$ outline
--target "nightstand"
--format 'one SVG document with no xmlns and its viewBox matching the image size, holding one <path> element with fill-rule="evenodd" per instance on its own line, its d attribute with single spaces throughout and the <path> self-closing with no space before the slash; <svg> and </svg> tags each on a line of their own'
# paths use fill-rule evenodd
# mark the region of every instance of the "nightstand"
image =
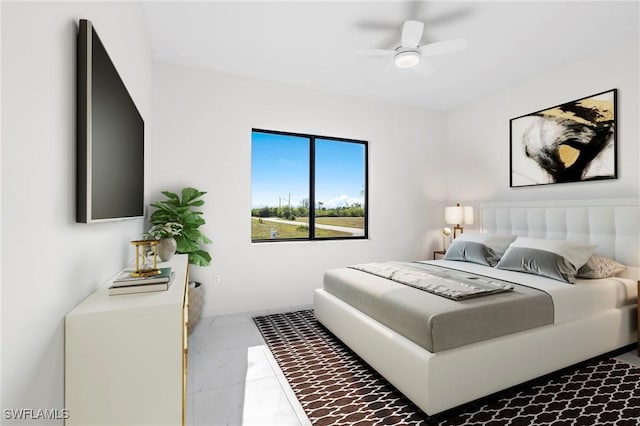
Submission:
<svg viewBox="0 0 640 426">
<path fill-rule="evenodd" d="M 433 253 L 433 259 L 435 260 L 442 259 L 444 256 L 446 252 L 445 250 L 435 250 Z"/>
</svg>

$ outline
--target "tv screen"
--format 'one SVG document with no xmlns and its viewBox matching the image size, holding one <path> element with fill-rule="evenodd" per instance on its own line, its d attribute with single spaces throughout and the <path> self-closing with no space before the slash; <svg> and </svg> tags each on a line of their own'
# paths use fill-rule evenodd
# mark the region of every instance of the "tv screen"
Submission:
<svg viewBox="0 0 640 426">
<path fill-rule="evenodd" d="M 86 223 L 142 217 L 144 213 L 144 121 L 90 21 L 80 20 L 78 38 L 77 102 L 78 124 L 77 149 L 77 222 Z"/>
</svg>

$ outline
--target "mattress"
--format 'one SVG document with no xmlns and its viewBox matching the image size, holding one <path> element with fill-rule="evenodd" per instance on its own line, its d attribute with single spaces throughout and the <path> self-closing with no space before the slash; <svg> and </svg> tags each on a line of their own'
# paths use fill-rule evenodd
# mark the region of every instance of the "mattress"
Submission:
<svg viewBox="0 0 640 426">
<path fill-rule="evenodd" d="M 324 289 L 429 351 L 434 353 L 508 334 L 554 323 L 569 321 L 601 311 L 635 303 L 636 293 L 635 281 L 618 278 L 603 280 L 580 280 L 574 285 L 528 274 L 502 270 L 469 263 L 442 260 L 425 262 L 526 285 L 513 292 L 488 296 L 463 302 L 449 300 L 383 278 L 347 268 L 333 270 L 325 272 Z M 540 298 L 548 298 L 549 304 L 540 303 Z"/>
</svg>

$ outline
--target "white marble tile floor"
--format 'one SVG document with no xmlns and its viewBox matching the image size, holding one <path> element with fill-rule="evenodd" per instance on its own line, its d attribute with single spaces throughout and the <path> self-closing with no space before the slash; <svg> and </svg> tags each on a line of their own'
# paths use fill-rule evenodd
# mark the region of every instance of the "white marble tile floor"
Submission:
<svg viewBox="0 0 640 426">
<path fill-rule="evenodd" d="M 638 354 L 638 350 L 635 348 L 618 356 L 615 356 L 614 358 L 632 365 L 640 367 L 640 357 Z"/>
<path fill-rule="evenodd" d="M 194 328 L 189 340 L 187 392 L 187 407 L 186 426 L 247 426 L 251 425 L 270 426 L 306 426 L 310 423 L 284 376 L 252 320 L 254 316 L 275 313 L 275 311 L 248 313 L 215 317 L 203 317 Z M 285 312 L 301 309 L 310 309 L 311 305 L 280 310 Z"/>
<path fill-rule="evenodd" d="M 246 426 L 250 425 L 269 426 L 302 426 L 311 425 L 288 383 L 252 320 L 254 316 L 275 313 L 270 311 L 202 318 L 194 328 L 189 340 L 187 398 L 187 426 Z M 640 359 L 635 349 L 615 358 L 640 367 Z M 284 312 L 311 308 L 311 305 L 280 310 Z"/>
</svg>

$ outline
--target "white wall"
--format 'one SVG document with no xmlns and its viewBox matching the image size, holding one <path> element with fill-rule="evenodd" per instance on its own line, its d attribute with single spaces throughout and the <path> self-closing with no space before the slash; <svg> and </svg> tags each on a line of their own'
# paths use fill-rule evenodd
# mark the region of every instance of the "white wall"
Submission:
<svg viewBox="0 0 640 426">
<path fill-rule="evenodd" d="M 470 204 L 481 201 L 546 200 L 629 197 L 640 195 L 640 177 L 638 165 L 640 161 L 639 102 L 639 49 L 638 38 L 624 44 L 540 74 L 533 78 L 462 107 L 449 111 L 447 115 L 447 192 L 452 200 L 464 201 Z M 608 90 L 618 88 L 618 133 L 617 137 L 618 161 L 618 179 L 599 181 L 509 188 L 509 119 L 559 104 Z"/>
<path fill-rule="evenodd" d="M 154 62 L 154 135 L 152 194 L 159 196 L 161 190 L 177 190 L 190 185 L 206 192 L 204 210 L 207 223 L 203 231 L 215 241 L 209 248 L 214 261 L 210 268 L 192 268 L 192 277 L 205 283 L 205 315 L 281 308 L 312 303 L 313 290 L 321 285 L 322 272 L 327 269 L 365 261 L 426 258 L 439 240 L 428 231 L 439 227 L 444 192 L 442 184 L 443 162 L 442 115 L 421 110 L 398 107 L 292 86 L 249 79 Z M 251 127 L 365 140 L 369 141 L 369 240 L 262 243 L 252 244 L 250 233 L 251 181 Z M 221 277 L 220 284 L 212 285 L 214 273 Z"/>
<path fill-rule="evenodd" d="M 85 18 L 92 21 L 144 118 L 149 133 L 151 121 L 151 53 L 139 6 L 131 3 L 97 3 L 87 2 L 53 3 L 2 2 L 2 299 L 2 408 L 63 408 L 64 315 L 102 283 L 126 264 L 132 256 L 129 240 L 140 237 L 143 228 L 141 220 L 88 225 L 75 223 L 76 61 L 76 36 L 78 19 Z"/>
</svg>

